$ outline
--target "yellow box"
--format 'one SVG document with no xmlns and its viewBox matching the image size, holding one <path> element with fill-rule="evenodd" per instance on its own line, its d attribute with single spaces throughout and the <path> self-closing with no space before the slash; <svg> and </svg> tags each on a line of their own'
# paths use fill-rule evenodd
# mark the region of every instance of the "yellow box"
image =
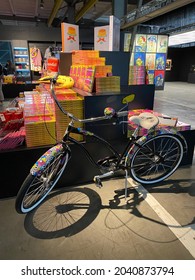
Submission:
<svg viewBox="0 0 195 280">
<path fill-rule="evenodd" d="M 68 96 L 64 96 L 64 100 L 59 100 L 60 104 L 64 110 L 71 113 L 75 116 L 80 119 L 83 119 L 84 112 L 83 105 L 83 98 L 78 96 L 72 97 L 70 98 L 72 99 L 68 99 Z M 56 127 L 56 134 L 58 142 L 60 140 L 61 140 L 67 127 L 70 120 L 70 118 L 61 112 L 57 106 L 58 105 L 55 105 L 55 109 Z M 81 141 L 83 140 L 83 136 L 82 135 L 72 134 L 71 137 L 79 141 Z M 83 124 L 75 122 L 75 126 L 79 127 L 83 127 Z"/>
<path fill-rule="evenodd" d="M 31 117 L 32 118 L 26 118 L 24 123 L 26 134 L 26 143 L 27 147 L 41 146 L 55 144 L 56 142 L 56 133 L 55 120 L 54 118 L 50 118 L 50 120 L 44 120 L 44 117 L 39 117 L 39 120 L 35 120 Z"/>
</svg>

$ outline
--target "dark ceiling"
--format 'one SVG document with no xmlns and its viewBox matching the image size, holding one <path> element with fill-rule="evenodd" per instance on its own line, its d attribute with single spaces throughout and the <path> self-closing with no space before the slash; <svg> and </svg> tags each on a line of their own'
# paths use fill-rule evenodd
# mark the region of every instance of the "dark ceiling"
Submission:
<svg viewBox="0 0 195 280">
<path fill-rule="evenodd" d="M 112 5 L 113 0 L 106 0 L 102 1 L 92 0 L 85 1 L 81 0 L 55 0 L 57 1 L 51 0 L 9 0 L 5 1 L 1 1 L 0 10 L 0 22 L 2 25 L 35 26 L 42 24 L 49 26 L 60 26 L 60 23 L 66 21 L 64 22 L 92 25 L 99 25 L 103 24 L 108 23 L 109 16 L 113 14 Z M 134 0 L 128 0 L 126 8 L 126 13 L 133 11 L 137 6 L 138 1 Z M 150 0 L 143 0 L 143 5 L 152 1 Z"/>
<path fill-rule="evenodd" d="M 87 28 L 99 25 L 104 25 L 109 23 L 109 16 L 113 14 L 113 2 L 118 0 L 67 0 L 7 0 L 5 1 L 1 0 L 0 11 L 0 25 L 25 26 L 37 26 L 44 25 L 48 27 L 60 27 L 61 22 L 74 23 Z M 121 29 L 127 29 L 140 24 L 144 24 L 153 19 L 165 14 L 169 13 L 169 12 L 194 2 L 194 0 L 137 0 L 126 0 L 125 12 L 126 16 L 121 18 Z M 139 4 L 142 5 L 138 14 L 137 9 Z"/>
</svg>

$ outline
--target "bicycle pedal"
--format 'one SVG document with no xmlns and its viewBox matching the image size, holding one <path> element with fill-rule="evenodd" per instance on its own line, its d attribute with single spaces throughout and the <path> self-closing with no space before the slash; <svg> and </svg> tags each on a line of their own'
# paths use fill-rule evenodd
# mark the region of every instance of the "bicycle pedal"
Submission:
<svg viewBox="0 0 195 280">
<path fill-rule="evenodd" d="M 98 177 L 100 176 L 96 176 L 95 175 L 94 180 L 96 187 L 100 188 L 104 186 L 103 185 L 100 178 Z"/>
</svg>

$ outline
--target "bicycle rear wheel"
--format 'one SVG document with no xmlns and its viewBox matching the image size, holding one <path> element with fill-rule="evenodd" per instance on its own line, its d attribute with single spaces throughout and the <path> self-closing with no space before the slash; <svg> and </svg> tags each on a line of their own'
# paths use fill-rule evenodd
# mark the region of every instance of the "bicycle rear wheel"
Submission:
<svg viewBox="0 0 195 280">
<path fill-rule="evenodd" d="M 136 150 L 132 157 L 130 164 L 130 174 L 132 178 L 136 181 L 140 183 L 147 184 L 152 184 L 160 182 L 164 180 L 174 173 L 178 167 L 182 159 L 183 155 L 183 147 L 182 143 L 175 135 L 167 134 L 163 134 L 154 137 L 148 140 Z"/>
<path fill-rule="evenodd" d="M 68 162 L 70 156 L 67 150 L 64 154 L 63 152 L 57 154 L 53 157 L 51 161 L 49 161 L 41 171 L 34 175 L 30 173 L 26 178 L 21 187 L 17 195 L 15 206 L 17 212 L 21 214 L 27 213 L 31 211 L 39 205 L 54 187 L 58 181 L 62 174 Z"/>
</svg>

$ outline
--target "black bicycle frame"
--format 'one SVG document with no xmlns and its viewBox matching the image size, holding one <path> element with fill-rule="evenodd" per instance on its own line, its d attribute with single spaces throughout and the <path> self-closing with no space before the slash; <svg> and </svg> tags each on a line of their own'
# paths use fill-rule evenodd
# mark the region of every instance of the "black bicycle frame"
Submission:
<svg viewBox="0 0 195 280">
<path fill-rule="evenodd" d="M 84 146 L 82 143 L 83 142 L 80 142 L 71 137 L 70 138 L 70 133 L 73 133 L 85 136 L 93 137 L 105 146 L 107 147 L 107 148 L 112 154 L 116 159 L 117 157 L 117 162 L 116 167 L 118 168 L 122 167 L 121 165 L 121 161 L 126 155 L 131 146 L 135 143 L 135 138 L 133 137 L 130 139 L 124 150 L 122 154 L 119 154 L 116 150 L 109 142 L 95 134 L 82 128 L 78 128 L 71 126 L 73 125 L 68 125 L 68 127 L 66 133 L 63 138 L 63 142 L 67 142 L 68 141 L 72 143 L 76 144 L 82 149 L 83 149 L 86 154 L 87 157 L 92 164 L 96 167 L 100 169 L 101 167 L 94 159 L 89 152 Z"/>
</svg>

